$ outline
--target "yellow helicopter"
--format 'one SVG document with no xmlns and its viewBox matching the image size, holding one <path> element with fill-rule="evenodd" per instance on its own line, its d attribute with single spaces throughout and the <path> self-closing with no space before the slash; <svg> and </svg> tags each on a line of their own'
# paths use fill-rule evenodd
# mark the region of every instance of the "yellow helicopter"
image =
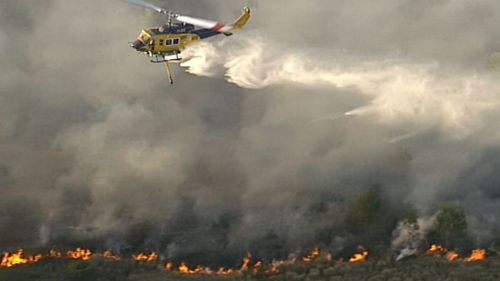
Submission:
<svg viewBox="0 0 500 281">
<path fill-rule="evenodd" d="M 183 59 L 182 52 L 187 46 L 197 41 L 217 35 L 222 34 L 229 36 L 235 31 L 245 26 L 250 17 L 250 9 L 245 7 L 240 15 L 233 24 L 222 24 L 214 21 L 176 14 L 150 3 L 140 0 L 128 0 L 129 3 L 153 10 L 168 17 L 167 23 L 159 27 L 155 27 L 142 30 L 137 39 L 131 43 L 131 47 L 137 51 L 148 55 L 153 63 L 164 63 L 168 78 L 171 84 L 173 84 L 173 80 L 169 65 L 170 62 L 179 62 Z"/>
</svg>

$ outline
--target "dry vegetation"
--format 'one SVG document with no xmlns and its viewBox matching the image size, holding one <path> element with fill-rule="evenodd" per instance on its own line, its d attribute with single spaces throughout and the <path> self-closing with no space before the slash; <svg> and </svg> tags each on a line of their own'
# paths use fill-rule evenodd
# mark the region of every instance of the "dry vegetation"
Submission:
<svg viewBox="0 0 500 281">
<path fill-rule="evenodd" d="M 140 281 L 208 280 L 212 281 L 223 280 L 278 280 L 282 281 L 307 280 L 311 281 L 318 280 L 336 281 L 345 280 L 382 281 L 410 281 L 425 280 L 456 281 L 495 281 L 500 280 L 500 259 L 496 257 L 491 257 L 486 260 L 472 263 L 465 263 L 461 261 L 450 262 L 442 258 L 430 256 L 422 256 L 397 262 L 389 258 L 376 260 L 368 260 L 361 263 L 353 264 L 330 261 L 318 261 L 310 263 L 299 263 L 280 266 L 278 273 L 270 274 L 264 271 L 240 273 L 231 276 L 183 275 L 177 273 L 167 272 L 157 263 L 138 263 L 130 260 L 112 261 L 104 259 L 93 259 L 89 261 L 72 261 L 61 259 L 47 259 L 36 264 L 0 269 L 0 280 L 4 281 L 85 281 Z"/>
</svg>

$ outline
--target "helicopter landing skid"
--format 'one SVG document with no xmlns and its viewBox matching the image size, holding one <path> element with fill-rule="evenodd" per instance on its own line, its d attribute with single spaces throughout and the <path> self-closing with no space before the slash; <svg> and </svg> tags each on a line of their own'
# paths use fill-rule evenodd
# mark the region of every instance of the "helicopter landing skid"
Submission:
<svg viewBox="0 0 500 281">
<path fill-rule="evenodd" d="M 175 62 L 180 62 L 182 59 L 180 53 L 169 53 L 165 54 L 156 54 L 151 56 L 151 60 L 149 60 L 153 63 Z"/>
</svg>

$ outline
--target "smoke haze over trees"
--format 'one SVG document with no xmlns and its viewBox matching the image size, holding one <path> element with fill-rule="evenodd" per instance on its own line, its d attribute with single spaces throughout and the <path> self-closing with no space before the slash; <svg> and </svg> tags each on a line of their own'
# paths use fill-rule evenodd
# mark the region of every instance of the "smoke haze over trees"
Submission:
<svg viewBox="0 0 500 281">
<path fill-rule="evenodd" d="M 430 219 L 447 202 L 458 208 L 446 211 L 464 233 L 470 245 L 490 246 L 500 234 L 499 125 L 500 90 L 497 76 L 487 71 L 487 56 L 500 49 L 500 2 L 491 0 L 465 1 L 295 1 L 249 1 L 253 16 L 246 30 L 227 38 L 215 38 L 208 46 L 226 46 L 212 57 L 235 59 L 214 67 L 217 73 L 230 74 L 233 84 L 220 77 L 210 78 L 187 75 L 182 68 L 175 68 L 176 85 L 168 86 L 160 66 L 152 65 L 128 46 L 144 26 L 158 25 L 163 19 L 123 1 L 29 0 L 2 0 L 0 8 L 0 249 L 27 246 L 83 244 L 126 252 L 155 249 L 167 257 L 233 262 L 248 250 L 267 258 L 286 255 L 319 243 L 339 253 L 371 241 L 389 245 L 398 222 L 406 218 L 407 210 L 414 210 L 419 218 Z M 230 21 L 240 12 L 241 1 L 151 1 L 183 14 Z M 453 241 L 445 218 L 437 215 L 436 237 Z M 333 81 L 328 71 L 321 83 L 315 81 L 324 70 L 337 71 Z M 279 66 L 291 63 L 303 72 L 295 73 Z M 249 82 L 262 83 L 254 89 L 237 86 Z M 338 80 L 344 72 L 350 74 L 348 81 Z"/>
</svg>

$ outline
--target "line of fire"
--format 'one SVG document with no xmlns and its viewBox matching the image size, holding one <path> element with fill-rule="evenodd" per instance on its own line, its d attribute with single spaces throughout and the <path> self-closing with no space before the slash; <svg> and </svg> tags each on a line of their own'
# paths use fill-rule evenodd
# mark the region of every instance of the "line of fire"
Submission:
<svg viewBox="0 0 500 281">
<path fill-rule="evenodd" d="M 51 248 L 47 253 L 40 253 L 31 255 L 27 255 L 23 249 L 12 252 L 3 252 L 1 260 L 0 267 L 5 269 L 39 263 L 51 259 L 65 259 L 69 261 L 81 261 L 85 262 L 95 259 L 103 259 L 115 262 L 121 261 L 127 259 L 136 263 L 151 263 L 156 265 L 161 270 L 184 275 L 194 275 L 198 274 L 207 275 L 215 275 L 222 276 L 244 274 L 256 275 L 260 274 L 271 275 L 279 273 L 282 267 L 288 266 L 293 264 L 323 262 L 341 264 L 356 264 L 365 262 L 369 256 L 368 251 L 362 247 L 359 247 L 357 252 L 350 257 L 346 259 L 341 258 L 335 259 L 333 254 L 328 251 L 323 251 L 317 247 L 312 248 L 307 254 L 301 257 L 294 256 L 287 260 L 274 260 L 268 263 L 265 263 L 257 259 L 253 259 L 250 253 L 242 258 L 241 266 L 237 268 L 228 268 L 224 267 L 216 268 L 212 268 L 202 265 L 192 266 L 183 261 L 179 262 L 172 262 L 164 260 L 160 255 L 155 252 L 145 253 L 138 253 L 127 257 L 117 255 L 108 250 L 97 253 L 81 247 L 63 252 Z M 470 263 L 484 261 L 487 259 L 487 252 L 483 249 L 473 249 L 469 255 L 462 257 L 455 251 L 450 251 L 439 245 L 433 244 L 424 252 L 420 254 L 424 256 L 434 256 L 452 262 Z"/>
</svg>

